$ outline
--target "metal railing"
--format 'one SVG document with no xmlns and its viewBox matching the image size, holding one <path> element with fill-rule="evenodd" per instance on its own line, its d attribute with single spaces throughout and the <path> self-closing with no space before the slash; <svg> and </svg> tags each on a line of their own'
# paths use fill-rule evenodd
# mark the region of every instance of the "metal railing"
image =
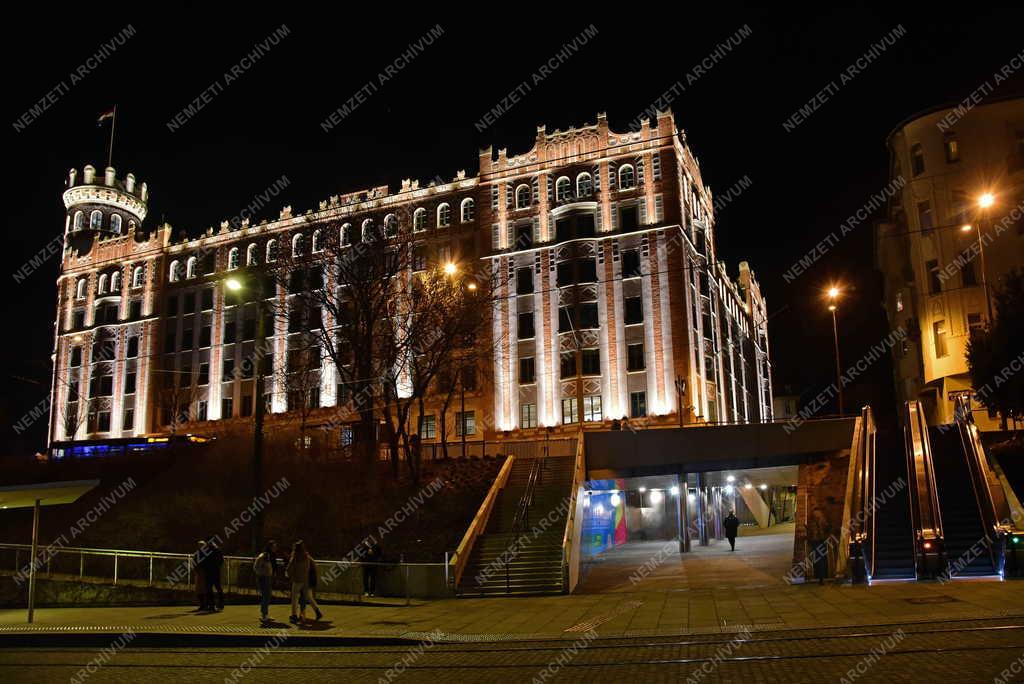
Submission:
<svg viewBox="0 0 1024 684">
<path fill-rule="evenodd" d="M 110 581 L 112 585 L 142 586 L 183 591 L 192 585 L 195 565 L 193 554 L 117 549 L 52 546 L 39 548 L 36 564 L 37 576 L 45 569 L 45 576 L 86 580 Z M 450 564 L 447 552 L 443 563 L 411 563 L 401 559 L 397 562 L 374 562 L 322 559 L 316 559 L 318 574 L 317 595 L 330 599 L 359 600 L 363 593 L 363 568 L 377 567 L 377 594 L 383 596 L 404 597 L 408 605 L 411 598 L 430 598 L 447 596 L 451 594 L 449 580 Z M 225 593 L 256 594 L 256 580 L 251 556 L 225 556 L 222 577 Z M 0 553 L 13 556 L 13 574 L 27 576 L 31 559 L 31 544 L 0 543 Z M 0 567 L 12 567 L 5 559 Z"/>
<path fill-rule="evenodd" d="M 499 492 L 505 485 L 517 457 L 510 455 L 506 460 L 494 481 L 483 502 L 475 515 L 455 552 L 448 561 L 450 568 L 446 576 L 453 586 L 457 588 L 476 541 L 485 530 Z"/>
<path fill-rule="evenodd" d="M 583 505 L 583 496 L 581 496 L 586 478 L 585 457 L 585 440 L 579 438 L 575 457 L 567 522 L 562 544 L 563 586 L 566 593 L 571 593 L 578 583 L 580 562 L 580 546 L 582 529 Z"/>
</svg>

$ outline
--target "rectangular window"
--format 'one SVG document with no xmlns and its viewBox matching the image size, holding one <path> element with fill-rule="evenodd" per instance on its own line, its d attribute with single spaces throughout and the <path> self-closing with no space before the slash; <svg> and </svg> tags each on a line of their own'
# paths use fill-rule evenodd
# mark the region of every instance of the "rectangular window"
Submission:
<svg viewBox="0 0 1024 684">
<path fill-rule="evenodd" d="M 211 346 L 211 336 L 212 334 L 211 325 L 207 324 L 201 327 L 200 338 L 200 347 L 204 348 Z"/>
<path fill-rule="evenodd" d="M 639 210 L 638 206 L 634 205 L 633 206 L 623 207 L 620 208 L 620 229 L 623 231 L 629 231 L 636 230 L 639 225 Z"/>
<path fill-rule="evenodd" d="M 641 371 L 645 369 L 645 360 L 644 347 L 643 343 L 627 344 L 627 370 L 631 372 L 634 371 Z"/>
<path fill-rule="evenodd" d="M 134 358 L 138 356 L 139 340 L 139 336 L 132 336 L 128 338 L 127 343 L 126 358 Z"/>
<path fill-rule="evenodd" d="M 589 422 L 602 421 L 602 404 L 600 395 L 584 396 L 584 421 Z"/>
<path fill-rule="evenodd" d="M 206 400 L 200 400 L 198 403 L 196 417 L 197 421 L 206 421 L 208 418 L 208 411 L 207 407 L 208 405 Z"/>
<path fill-rule="evenodd" d="M 634 392 L 630 393 L 630 415 L 634 418 L 645 417 L 647 414 L 646 397 L 646 393 L 642 391 L 640 392 Z"/>
<path fill-rule="evenodd" d="M 122 429 L 127 431 L 134 429 L 134 408 L 126 408 L 123 413 Z"/>
<path fill-rule="evenodd" d="M 576 215 L 577 227 L 577 237 L 583 238 L 586 237 L 593 237 L 595 234 L 595 215 L 591 213 L 586 213 Z"/>
<path fill-rule="evenodd" d="M 959 151 L 958 140 L 954 134 L 946 134 L 944 141 L 944 149 L 947 163 L 954 163 L 959 161 Z"/>
<path fill-rule="evenodd" d="M 577 259 L 578 278 L 577 283 L 594 283 L 598 280 L 597 275 L 596 260 L 592 258 Z"/>
<path fill-rule="evenodd" d="M 241 416 L 246 417 L 252 415 L 253 407 L 253 399 L 251 395 L 243 395 L 241 398 Z"/>
<path fill-rule="evenodd" d="M 925 172 L 925 163 L 922 146 L 918 143 L 915 143 L 911 148 L 911 168 L 914 176 L 919 176 Z"/>
<path fill-rule="evenodd" d="M 967 316 L 968 333 L 972 336 L 984 330 L 984 324 L 980 313 L 969 313 Z"/>
<path fill-rule="evenodd" d="M 930 260 L 925 263 L 929 285 L 929 290 L 930 294 L 939 294 L 942 290 L 942 285 L 939 268 L 937 260 Z"/>
<path fill-rule="evenodd" d="M 196 296 L 194 291 L 189 291 L 184 294 L 183 299 L 183 313 L 187 314 L 195 311 Z"/>
<path fill-rule="evenodd" d="M 111 415 L 109 411 L 102 411 L 97 414 L 97 431 L 102 432 L 109 432 L 110 430 Z"/>
<path fill-rule="evenodd" d="M 533 269 L 529 267 L 516 269 L 516 287 L 517 295 L 524 295 L 534 293 L 533 273 Z"/>
<path fill-rule="evenodd" d="M 176 316 L 178 313 L 179 296 L 175 295 L 170 295 L 166 301 L 166 311 L 168 316 Z"/>
<path fill-rule="evenodd" d="M 237 326 L 236 321 L 232 318 L 225 320 L 223 338 L 223 344 L 233 344 L 236 340 L 236 336 Z"/>
<path fill-rule="evenodd" d="M 934 227 L 934 219 L 933 212 L 930 205 L 930 201 L 917 202 L 917 209 L 920 228 L 922 234 L 930 233 Z"/>
<path fill-rule="evenodd" d="M 82 348 L 79 346 L 77 346 L 72 348 L 70 359 L 70 367 L 80 367 L 82 360 Z"/>
<path fill-rule="evenodd" d="M 180 349 L 185 350 L 194 348 L 194 333 L 192 327 L 185 327 L 183 331 Z"/>
<path fill-rule="evenodd" d="M 472 435 L 476 433 L 475 424 L 475 411 L 468 411 L 464 412 L 456 412 L 456 436 L 462 436 L 464 427 L 466 436 Z"/>
<path fill-rule="evenodd" d="M 622 277 L 625 278 L 639 277 L 641 274 L 639 250 L 634 249 L 622 251 Z"/>
<path fill-rule="evenodd" d="M 556 283 L 558 287 L 564 287 L 572 285 L 575 283 L 575 278 L 572 260 L 559 262 L 557 265 L 556 278 Z"/>
<path fill-rule="evenodd" d="M 222 382 L 230 382 L 234 380 L 235 368 L 235 358 L 224 358 L 222 364 Z"/>
<path fill-rule="evenodd" d="M 575 352 L 563 352 L 560 357 L 560 376 L 563 378 L 572 377 L 576 376 L 576 356 Z"/>
<path fill-rule="evenodd" d="M 518 313 L 518 339 L 530 339 L 535 337 L 534 320 L 533 312 Z"/>
<path fill-rule="evenodd" d="M 562 424 L 569 424 L 576 423 L 579 421 L 577 409 L 576 397 L 571 397 L 562 399 Z"/>
<path fill-rule="evenodd" d="M 559 308 L 558 315 L 558 333 L 569 332 L 574 331 L 574 326 L 572 312 L 572 308 L 563 306 Z"/>
<path fill-rule="evenodd" d="M 626 325 L 639 324 L 643 322 L 643 309 L 640 297 L 628 297 L 624 299 L 625 317 L 624 322 Z"/>
<path fill-rule="evenodd" d="M 528 357 L 519 359 L 519 384 L 530 384 L 535 382 L 535 359 L 532 357 Z"/>
<path fill-rule="evenodd" d="M 556 242 L 563 242 L 573 238 L 571 222 L 568 218 L 563 218 L 556 221 Z"/>
<path fill-rule="evenodd" d="M 129 304 L 129 318 L 132 320 L 137 320 L 142 318 L 142 302 L 139 300 L 132 300 Z"/>
<path fill-rule="evenodd" d="M 205 385 L 209 384 L 209 363 L 205 362 L 200 363 L 199 369 L 198 384 L 201 385 Z"/>
<path fill-rule="evenodd" d="M 583 349 L 581 353 L 582 359 L 582 373 L 585 375 L 600 375 L 601 371 L 600 364 L 600 354 L 599 349 Z"/>
<path fill-rule="evenodd" d="M 936 358 L 941 358 L 947 356 L 948 352 L 946 342 L 946 325 L 945 320 L 938 320 L 933 323 L 933 341 L 935 354 Z"/>
<path fill-rule="evenodd" d="M 420 428 L 420 435 L 421 439 L 432 439 L 436 438 L 436 415 L 424 415 L 421 417 Z"/>
<path fill-rule="evenodd" d="M 520 421 L 520 428 L 535 428 L 537 425 L 537 409 L 536 404 L 531 403 L 521 404 Z"/>
<path fill-rule="evenodd" d="M 471 366 L 461 369 L 461 385 L 463 390 L 470 391 L 475 391 L 477 387 L 477 378 L 476 367 Z"/>
<path fill-rule="evenodd" d="M 221 419 L 229 419 L 233 417 L 233 398 L 228 397 L 222 398 L 221 415 Z"/>
<path fill-rule="evenodd" d="M 125 377 L 125 382 L 124 393 L 127 395 L 134 394 L 136 391 L 136 377 L 137 377 L 135 372 L 128 372 Z"/>
<path fill-rule="evenodd" d="M 581 303 L 579 309 L 580 314 L 579 329 L 595 329 L 599 328 L 598 306 L 596 302 Z"/>
<path fill-rule="evenodd" d="M 73 314 L 73 320 L 72 325 L 73 329 L 80 329 L 84 328 L 85 324 L 85 312 L 82 310 L 76 310 Z"/>
</svg>

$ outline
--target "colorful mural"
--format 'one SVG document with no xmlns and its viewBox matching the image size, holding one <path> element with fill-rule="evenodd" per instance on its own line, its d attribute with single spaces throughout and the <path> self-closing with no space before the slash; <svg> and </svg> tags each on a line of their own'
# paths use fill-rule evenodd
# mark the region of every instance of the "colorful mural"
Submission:
<svg viewBox="0 0 1024 684">
<path fill-rule="evenodd" d="M 625 515 L 625 481 L 621 479 L 589 481 L 587 488 L 591 492 L 585 503 L 585 513 L 582 532 L 582 545 L 585 553 L 591 555 L 601 553 L 627 541 L 627 533 Z"/>
</svg>

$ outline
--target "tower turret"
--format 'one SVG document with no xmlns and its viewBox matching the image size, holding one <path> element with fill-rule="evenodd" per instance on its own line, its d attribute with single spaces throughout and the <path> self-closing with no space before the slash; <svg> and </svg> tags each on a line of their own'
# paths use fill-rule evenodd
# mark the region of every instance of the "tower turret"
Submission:
<svg viewBox="0 0 1024 684">
<path fill-rule="evenodd" d="M 67 187 L 62 196 L 66 209 L 66 244 L 77 249 L 80 254 L 88 251 L 95 237 L 113 237 L 126 236 L 138 230 L 147 214 L 148 190 L 146 183 L 139 184 L 131 172 L 123 179 L 118 179 L 114 167 L 107 167 L 101 176 L 92 165 L 86 165 L 79 176 L 77 169 L 71 169 L 68 174 Z"/>
</svg>

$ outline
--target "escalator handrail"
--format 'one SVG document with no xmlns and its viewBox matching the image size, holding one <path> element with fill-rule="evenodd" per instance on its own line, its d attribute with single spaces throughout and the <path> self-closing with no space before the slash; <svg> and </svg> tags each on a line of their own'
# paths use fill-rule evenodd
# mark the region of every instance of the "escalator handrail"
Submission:
<svg viewBox="0 0 1024 684">
<path fill-rule="evenodd" d="M 941 511 L 939 504 L 932 454 L 925 416 L 919 401 L 907 401 L 904 406 L 904 425 L 905 449 L 908 477 L 912 480 L 908 484 L 911 517 L 914 539 L 914 550 L 915 564 L 919 571 L 923 568 L 922 550 L 916 542 L 919 539 L 941 541 L 944 536 Z"/>
<path fill-rule="evenodd" d="M 954 419 L 965 454 L 976 504 L 982 525 L 986 535 L 991 535 L 989 549 L 994 568 L 998 568 L 1001 563 L 995 556 L 994 545 L 1005 526 L 1000 523 L 989 487 L 990 475 L 985 453 L 978 436 L 971 412 L 964 398 L 957 396 L 955 405 Z"/>
</svg>

